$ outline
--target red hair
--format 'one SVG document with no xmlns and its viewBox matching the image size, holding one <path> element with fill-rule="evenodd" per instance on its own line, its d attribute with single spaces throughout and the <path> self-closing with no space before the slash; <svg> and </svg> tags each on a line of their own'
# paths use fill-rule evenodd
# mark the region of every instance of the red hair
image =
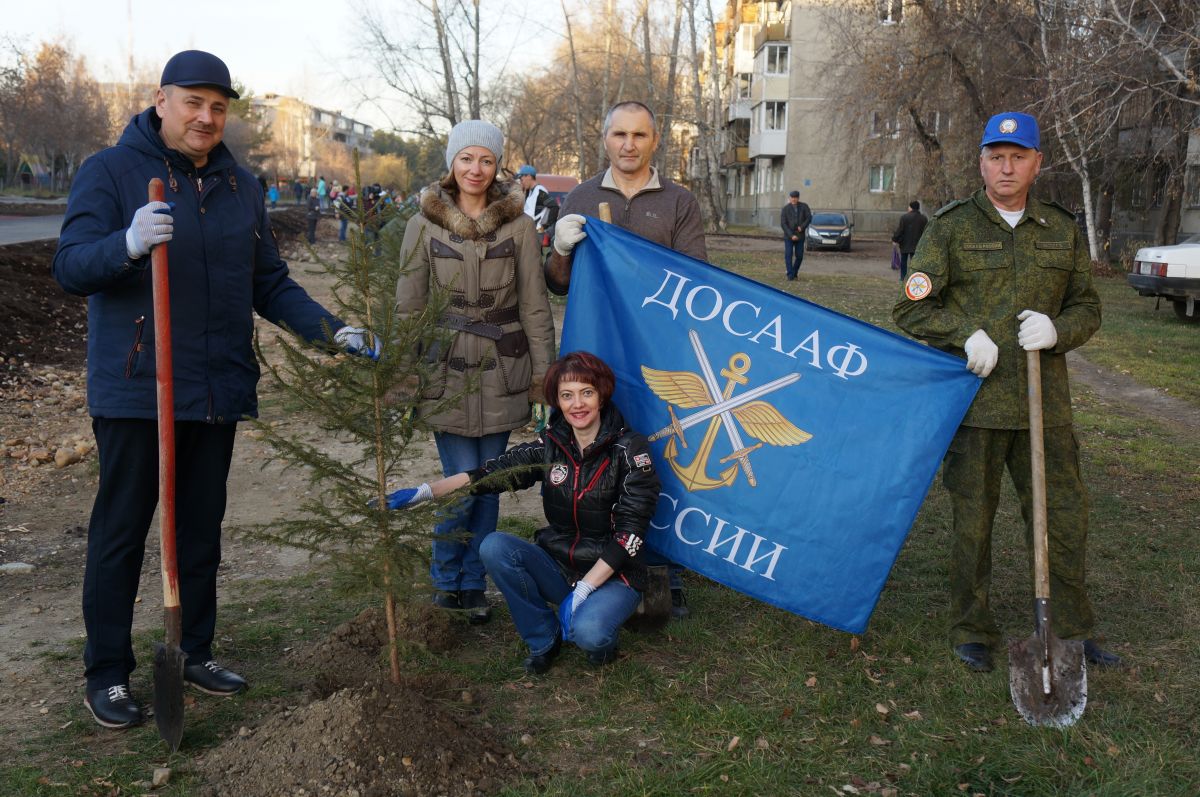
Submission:
<svg viewBox="0 0 1200 797">
<path fill-rule="evenodd" d="M 595 388 L 600 398 L 602 406 L 608 403 L 613 393 L 615 385 L 615 377 L 610 367 L 598 357 L 586 351 L 575 351 L 562 356 L 550 365 L 546 373 L 543 385 L 543 395 L 552 407 L 556 405 L 558 389 L 562 381 L 575 381 L 588 384 Z"/>
</svg>

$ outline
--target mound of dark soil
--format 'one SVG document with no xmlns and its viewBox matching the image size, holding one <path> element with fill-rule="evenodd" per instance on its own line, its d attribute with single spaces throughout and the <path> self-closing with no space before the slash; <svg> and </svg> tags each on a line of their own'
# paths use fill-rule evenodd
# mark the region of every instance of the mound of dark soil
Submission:
<svg viewBox="0 0 1200 797">
<path fill-rule="evenodd" d="M 387 640 L 386 620 L 382 611 L 375 607 L 362 612 L 355 618 L 335 628 L 326 639 L 297 654 L 294 660 L 296 671 L 316 673 L 307 686 L 315 698 L 324 698 L 341 689 L 379 682 L 387 676 L 386 644 Z M 428 604 L 397 607 L 397 636 L 402 645 L 422 646 L 436 653 L 448 651 L 458 644 L 453 622 L 445 613 Z"/>
<path fill-rule="evenodd" d="M 0 247 L 0 318 L 4 319 L 5 334 L 0 335 L 0 361 L 12 365 L 24 363 L 43 365 L 81 365 L 86 355 L 86 300 L 67 294 L 52 277 L 51 266 L 56 246 L 56 241 L 38 241 Z"/>
<path fill-rule="evenodd" d="M 327 639 L 295 657 L 297 671 L 316 671 L 314 690 L 321 699 L 273 716 L 246 736 L 234 738 L 208 753 L 197 765 L 211 795 L 249 797 L 332 795 L 366 797 L 415 797 L 492 795 L 527 773 L 514 755 L 471 715 L 470 701 L 458 704 L 438 702 L 426 695 L 443 691 L 416 679 L 395 685 L 387 679 L 385 619 L 379 609 L 370 609 L 335 629 Z M 444 650 L 457 643 L 451 621 L 442 613 L 425 604 L 398 611 L 398 638 L 436 650 Z"/>
</svg>

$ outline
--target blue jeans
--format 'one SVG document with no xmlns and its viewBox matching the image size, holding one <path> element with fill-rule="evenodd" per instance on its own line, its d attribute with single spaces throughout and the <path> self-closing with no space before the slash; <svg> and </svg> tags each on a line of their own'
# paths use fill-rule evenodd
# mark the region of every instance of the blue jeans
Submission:
<svg viewBox="0 0 1200 797">
<path fill-rule="evenodd" d="M 340 221 L 339 235 L 338 240 L 343 242 L 347 240 L 348 218 L 343 217 Z"/>
<path fill-rule="evenodd" d="M 493 580 L 504 595 L 517 630 L 534 655 L 549 651 L 560 631 L 556 610 L 549 606 L 570 598 L 573 589 L 552 557 L 535 543 L 498 531 L 484 540 L 479 553 Z M 614 576 L 589 596 L 577 610 L 573 622 L 573 643 L 589 653 L 606 654 L 616 649 L 621 625 L 634 613 L 641 599 L 641 594 Z"/>
<path fill-rule="evenodd" d="M 785 246 L 785 264 L 787 276 L 790 279 L 795 278 L 802 264 L 805 244 L 803 236 L 800 236 L 799 239 L 794 241 L 789 238 L 785 238 L 784 242 Z"/>
<path fill-rule="evenodd" d="M 485 590 L 487 572 L 479 556 L 479 547 L 485 537 L 495 531 L 499 512 L 499 494 L 466 497 L 449 509 L 445 520 L 435 526 L 432 547 L 431 572 L 433 587 L 439 591 Z M 496 433 L 479 437 L 466 437 L 451 433 L 437 432 L 434 437 L 445 477 L 476 468 L 505 451 L 510 432 Z"/>
</svg>

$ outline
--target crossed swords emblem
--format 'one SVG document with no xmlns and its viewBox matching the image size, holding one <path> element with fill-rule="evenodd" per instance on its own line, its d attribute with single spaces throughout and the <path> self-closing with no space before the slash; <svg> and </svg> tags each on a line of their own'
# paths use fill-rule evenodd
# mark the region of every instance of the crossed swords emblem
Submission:
<svg viewBox="0 0 1200 797">
<path fill-rule="evenodd" d="M 744 353 L 734 353 L 720 374 L 728 380 L 723 388 L 718 381 L 697 332 L 689 330 L 688 336 L 700 367 L 700 375 L 687 371 L 664 371 L 642 366 L 642 375 L 649 388 L 666 404 L 672 422 L 647 438 L 652 442 L 669 436 L 663 455 L 689 492 L 731 486 L 741 470 L 752 488 L 758 484 L 750 460 L 750 454 L 764 445 L 789 446 L 807 442 L 813 436 L 790 423 L 773 405 L 758 399 L 794 383 L 800 379 L 800 373 L 791 373 L 734 396 L 733 390 L 750 382 L 745 375 L 750 370 L 750 357 Z M 722 427 L 733 450 L 729 455 L 719 459 L 720 464 L 734 462 L 716 477 L 709 476 L 705 469 Z M 685 430 L 709 421 L 704 436 L 690 464 L 680 464 L 678 446 L 688 447 Z M 676 417 L 675 406 L 683 409 L 704 408 L 683 418 Z M 744 443 L 739 423 L 747 435 L 760 441 L 749 446 Z"/>
</svg>

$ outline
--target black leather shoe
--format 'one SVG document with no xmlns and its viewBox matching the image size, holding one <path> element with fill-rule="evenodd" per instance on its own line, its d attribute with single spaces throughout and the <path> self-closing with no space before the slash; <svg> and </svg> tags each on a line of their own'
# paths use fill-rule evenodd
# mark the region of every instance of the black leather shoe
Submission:
<svg viewBox="0 0 1200 797">
<path fill-rule="evenodd" d="M 540 654 L 532 654 L 525 659 L 523 665 L 525 669 L 529 674 L 540 675 L 548 671 L 561 648 L 561 637 L 556 635 L 554 642 L 550 649 Z"/>
<path fill-rule="evenodd" d="M 462 590 L 459 598 L 462 608 L 467 610 L 467 617 L 470 624 L 477 625 L 486 624 L 491 618 L 491 608 L 486 598 L 484 590 Z"/>
<path fill-rule="evenodd" d="M 1124 663 L 1121 657 L 1102 648 L 1093 640 L 1084 640 L 1083 647 L 1085 660 L 1090 665 L 1099 669 L 1118 669 L 1123 667 Z"/>
<path fill-rule="evenodd" d="M 432 600 L 433 605 L 439 608 L 450 610 L 459 610 L 463 608 L 460 597 L 459 591 L 439 591 L 434 592 Z"/>
<path fill-rule="evenodd" d="M 184 681 L 196 688 L 208 694 L 219 696 L 232 696 L 248 688 L 247 682 L 239 675 L 220 666 L 213 659 L 201 664 L 184 666 Z"/>
<path fill-rule="evenodd" d="M 587 653 L 586 659 L 589 664 L 595 666 L 603 666 L 612 662 L 618 658 L 618 648 L 613 648 L 607 651 L 591 651 Z"/>
<path fill-rule="evenodd" d="M 85 692 L 84 704 L 98 724 L 104 727 L 114 729 L 124 729 L 140 724 L 144 718 L 140 708 L 130 695 L 127 684 L 122 684 Z"/>
<path fill-rule="evenodd" d="M 689 617 L 691 612 L 687 605 L 683 590 L 682 588 L 671 588 L 671 617 L 674 619 L 683 619 Z"/>
<path fill-rule="evenodd" d="M 977 672 L 991 672 L 994 668 L 992 653 L 984 643 L 965 643 L 954 647 L 954 654 L 971 670 Z"/>
</svg>

